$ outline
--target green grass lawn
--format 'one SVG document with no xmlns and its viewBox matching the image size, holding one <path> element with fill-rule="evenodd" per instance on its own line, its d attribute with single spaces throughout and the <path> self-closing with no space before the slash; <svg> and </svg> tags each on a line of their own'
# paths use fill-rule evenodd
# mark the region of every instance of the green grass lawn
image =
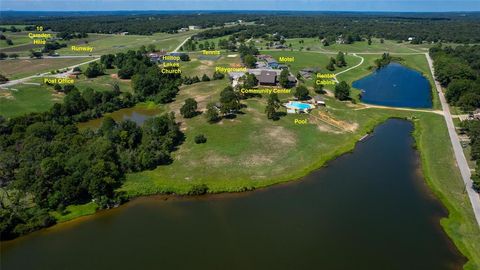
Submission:
<svg viewBox="0 0 480 270">
<path fill-rule="evenodd" d="M 49 110 L 52 105 L 56 102 L 60 102 L 63 98 L 63 94 L 56 94 L 51 87 L 46 87 L 42 85 L 34 85 L 18 84 L 6 90 L 0 89 L 0 115 L 9 118 L 33 112 L 40 112 Z M 37 79 L 30 82 L 37 83 L 41 83 L 41 79 Z"/>
<path fill-rule="evenodd" d="M 199 57 L 203 54 L 199 53 L 188 53 L 192 61 L 184 62 L 180 62 L 180 68 L 182 71 L 182 75 L 191 77 L 194 76 L 198 76 L 200 79 L 203 74 L 209 75 L 207 76 L 212 77 L 216 67 L 229 67 L 233 65 L 237 65 L 242 64 L 238 53 L 230 53 L 222 52 L 220 56 L 222 56 L 217 60 L 200 60 Z M 236 57 L 226 57 L 230 54 L 236 54 Z"/>
<path fill-rule="evenodd" d="M 59 222 L 59 223 L 68 221 L 83 216 L 94 214 L 98 209 L 98 205 L 94 202 L 91 202 L 86 204 L 80 205 L 71 205 L 66 207 L 66 211 L 63 213 L 57 212 L 59 211 L 53 211 L 49 213 L 57 220 L 55 221 Z"/>
<path fill-rule="evenodd" d="M 25 32 L 17 32 L 13 33 L 9 32 L 6 32 L 2 34 L 8 39 L 11 39 L 13 43 L 13 45 L 8 45 L 6 41 L 7 40 L 0 40 L 0 48 L 14 47 L 16 46 L 28 44 L 32 43 L 32 39 L 29 38 L 27 33 Z"/>
<path fill-rule="evenodd" d="M 44 84 L 41 78 L 36 78 L 29 81 L 28 83 L 34 83 L 39 85 L 25 84 L 18 84 L 8 88 L 8 90 L 0 89 L 0 115 L 9 118 L 33 112 L 40 112 L 49 110 L 55 102 L 62 102 L 64 95 L 54 91 L 52 86 L 48 86 Z M 122 92 L 132 92 L 131 84 L 129 80 L 123 80 L 110 76 L 117 71 L 115 70 L 107 70 L 108 74 L 94 78 L 87 78 L 82 75 L 77 79 L 75 79 L 74 85 L 81 91 L 82 91 L 89 87 L 98 91 L 108 91 L 112 90 L 113 84 L 118 83 Z"/>
<path fill-rule="evenodd" d="M 293 74 L 295 74 L 300 70 L 308 67 L 315 68 L 319 68 L 321 73 L 336 73 L 356 65 L 360 62 L 360 58 L 347 54 L 345 58 L 348 66 L 340 68 L 337 67 L 335 71 L 330 71 L 326 70 L 326 66 L 329 62 L 331 57 L 336 57 L 336 55 L 330 54 L 324 54 L 316 52 L 301 51 L 303 52 L 286 50 L 284 51 L 261 51 L 262 54 L 267 54 L 273 56 L 278 61 L 280 57 L 296 57 L 294 62 L 285 63 L 290 69 Z"/>
<path fill-rule="evenodd" d="M 37 74 L 59 69 L 89 61 L 95 58 L 86 57 L 88 58 L 72 58 L 68 59 L 60 58 L 27 59 L 18 59 L 0 60 L 0 74 L 4 75 L 11 80 L 26 77 Z"/>
<path fill-rule="evenodd" d="M 87 44 L 81 44 L 81 46 L 89 46 L 94 48 L 91 53 L 77 52 L 71 50 L 70 45 L 57 51 L 59 54 L 68 55 L 77 55 L 100 54 L 115 53 L 138 49 L 142 45 L 148 46 L 150 44 L 154 44 L 159 51 L 161 49 L 169 51 L 174 49 L 189 36 L 193 35 L 196 31 L 187 31 L 189 32 L 175 34 L 157 33 L 148 36 L 142 35 L 103 35 L 103 38 L 92 41 Z"/>
</svg>

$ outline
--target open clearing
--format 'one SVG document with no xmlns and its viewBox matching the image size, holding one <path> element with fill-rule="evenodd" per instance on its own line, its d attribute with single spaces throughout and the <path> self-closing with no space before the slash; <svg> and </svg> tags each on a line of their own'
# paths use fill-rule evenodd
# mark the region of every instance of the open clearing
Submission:
<svg viewBox="0 0 480 270">
<path fill-rule="evenodd" d="M 41 59 L 24 59 L 4 60 L 0 60 L 0 74 L 4 75 L 11 80 L 25 77 L 37 74 L 51 71 L 64 68 L 70 66 L 74 65 L 94 59 L 95 58 L 43 58 Z"/>
</svg>

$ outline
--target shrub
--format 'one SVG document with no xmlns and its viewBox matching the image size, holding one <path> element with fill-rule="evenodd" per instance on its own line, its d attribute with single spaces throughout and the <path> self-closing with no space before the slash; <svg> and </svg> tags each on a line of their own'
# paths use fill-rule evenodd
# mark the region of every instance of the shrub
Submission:
<svg viewBox="0 0 480 270">
<path fill-rule="evenodd" d="M 203 134 L 202 134 L 195 136 L 194 140 L 196 144 L 201 144 L 206 143 L 207 139 Z"/>
</svg>

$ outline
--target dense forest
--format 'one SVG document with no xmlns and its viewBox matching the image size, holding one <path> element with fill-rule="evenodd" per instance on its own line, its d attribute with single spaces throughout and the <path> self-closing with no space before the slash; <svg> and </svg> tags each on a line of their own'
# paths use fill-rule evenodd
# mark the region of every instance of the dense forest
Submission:
<svg viewBox="0 0 480 270">
<path fill-rule="evenodd" d="M 222 27 L 203 32 L 200 36 L 206 38 L 241 32 L 251 36 L 261 36 L 267 34 L 277 33 L 287 38 L 300 37 L 309 37 L 330 38 L 342 35 L 346 37 L 363 36 L 367 37 L 371 36 L 395 40 L 405 40 L 411 37 L 415 37 L 415 42 L 434 41 L 469 43 L 480 41 L 480 13 L 440 13 L 436 14 L 408 13 L 404 14 L 386 13 L 344 13 L 334 12 L 326 13 L 304 12 L 250 12 L 238 13 L 218 12 L 202 13 L 154 14 L 102 14 L 91 16 L 79 16 L 55 15 L 55 13 L 48 17 L 36 16 L 34 14 L 10 16 L 6 12 L 0 21 L 0 24 L 18 24 L 41 25 L 45 28 L 61 32 L 66 31 L 82 33 L 112 33 L 125 32 L 148 35 L 157 32 L 175 32 L 180 28 L 195 25 L 203 27 Z M 242 25 L 223 27 L 227 23 L 238 22 L 238 20 L 255 23 L 255 25 Z"/>
<path fill-rule="evenodd" d="M 98 117 L 104 113 L 135 105 L 139 101 L 151 100 L 162 103 L 171 101 L 175 96 L 182 81 L 179 75 L 161 73 L 159 67 L 152 64 L 141 52 L 130 52 L 102 57 L 101 63 L 91 63 L 85 72 L 94 77 L 103 74 L 105 68 L 118 68 L 120 72 L 126 69 L 130 71 L 134 93 L 122 93 L 116 84 L 111 91 L 97 91 L 90 88 L 80 91 L 71 85 L 67 86 L 53 85 L 54 89 L 66 93 L 63 104 L 57 103 L 47 112 L 31 114 L 10 119 L 0 118 L 0 186 L 6 188 L 0 195 L 0 225 L 1 239 L 9 239 L 43 227 L 52 225 L 55 221 L 49 212 L 54 211 L 64 212 L 67 206 L 94 201 L 101 208 L 107 208 L 122 202 L 122 195 L 114 191 L 122 184 L 126 173 L 151 169 L 171 161 L 170 153 L 183 141 L 183 135 L 180 131 L 173 113 L 149 119 L 141 128 L 131 121 L 116 122 L 107 116 L 99 130 L 78 130 L 76 123 Z"/>
<path fill-rule="evenodd" d="M 445 95 L 448 102 L 452 105 L 460 107 L 465 112 L 470 113 L 480 107 L 480 45 L 471 46 L 443 47 L 440 45 L 430 49 L 430 53 L 434 60 L 434 65 L 436 78 L 446 89 Z M 476 190 L 480 192 L 480 120 L 469 120 L 462 122 L 462 127 L 470 139 L 471 153 L 471 159 L 476 162 L 476 170 L 472 175 L 473 185 Z"/>
</svg>

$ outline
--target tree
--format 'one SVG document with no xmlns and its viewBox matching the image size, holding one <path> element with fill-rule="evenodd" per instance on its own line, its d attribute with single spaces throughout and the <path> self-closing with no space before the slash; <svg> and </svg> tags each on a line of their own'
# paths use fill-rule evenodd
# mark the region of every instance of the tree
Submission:
<svg viewBox="0 0 480 270">
<path fill-rule="evenodd" d="M 112 90 L 115 96 L 116 94 L 116 96 L 120 95 L 121 91 L 119 84 L 116 82 L 115 81 L 112 87 Z"/>
<path fill-rule="evenodd" d="M 191 118 L 197 115 L 197 102 L 192 98 L 187 98 L 185 101 L 184 105 L 181 107 L 180 112 L 183 117 L 187 118 Z"/>
<path fill-rule="evenodd" d="M 384 44 L 384 39 L 382 37 L 380 40 L 381 45 L 382 44 Z"/>
<path fill-rule="evenodd" d="M 198 134 L 200 135 L 196 135 L 194 139 L 195 143 L 197 144 L 201 144 L 206 143 L 207 139 L 203 134 Z"/>
<path fill-rule="evenodd" d="M 147 47 L 148 51 L 151 52 L 155 52 L 156 50 L 156 46 L 153 44 L 149 44 Z"/>
<path fill-rule="evenodd" d="M 214 123 L 220 120 L 219 113 L 218 115 L 218 110 L 214 103 L 209 103 L 207 106 L 207 110 L 205 116 L 206 117 L 208 122 L 210 123 Z"/>
<path fill-rule="evenodd" d="M 111 54 L 105 54 L 107 55 L 102 55 L 100 59 L 100 62 L 105 69 L 111 69 L 113 68 L 113 64 L 115 59 L 115 55 Z"/>
<path fill-rule="evenodd" d="M 343 67 L 347 65 L 346 60 L 345 62 L 345 57 L 344 53 L 340 51 L 340 53 L 339 51 L 336 57 L 336 65 L 339 67 Z"/>
<path fill-rule="evenodd" d="M 335 86 L 335 92 L 334 94 L 336 98 L 342 101 L 350 99 L 350 87 L 345 81 L 341 81 L 340 83 Z"/>
<path fill-rule="evenodd" d="M 370 36 L 368 38 L 367 44 L 368 42 L 368 45 L 371 45 L 372 44 L 372 40 Z"/>
<path fill-rule="evenodd" d="M 8 45 L 10 46 L 13 45 L 13 41 L 10 39 L 6 39 L 7 46 Z"/>
<path fill-rule="evenodd" d="M 1 74 L 0 75 L 0 84 L 8 82 L 10 80 L 8 78 Z"/>
<path fill-rule="evenodd" d="M 323 89 L 324 85 L 320 84 L 317 84 L 316 80 L 314 80 L 313 83 L 314 92 L 320 94 L 324 94 L 325 92 L 324 87 Z"/>
<path fill-rule="evenodd" d="M 224 88 L 220 94 L 220 103 L 222 104 L 221 109 L 222 113 L 225 114 L 229 114 L 234 113 L 240 109 L 240 103 L 239 98 L 231 86 L 226 86 L 228 87 Z"/>
<path fill-rule="evenodd" d="M 16 59 L 20 56 L 16 53 L 13 53 L 8 56 L 13 59 Z"/>
<path fill-rule="evenodd" d="M 334 71 L 335 69 L 335 59 L 332 57 L 331 57 L 329 62 L 326 67 L 326 69 L 330 71 Z"/>
<path fill-rule="evenodd" d="M 249 54 L 245 55 L 243 59 L 246 66 L 250 68 L 255 68 L 256 66 L 256 59 L 253 55 Z"/>
<path fill-rule="evenodd" d="M 258 85 L 258 81 L 255 75 L 247 72 L 244 76 L 244 80 L 243 87 L 247 89 L 252 88 Z"/>
<path fill-rule="evenodd" d="M 294 96 L 299 100 L 305 100 L 309 99 L 309 93 L 308 88 L 303 85 L 301 85 L 297 87 L 294 93 Z"/>
<path fill-rule="evenodd" d="M 215 71 L 213 75 L 213 79 L 215 80 L 219 80 L 224 78 L 225 76 L 223 73 Z"/>
<path fill-rule="evenodd" d="M 30 53 L 30 58 L 42 58 L 43 55 L 42 52 L 38 52 L 38 51 L 31 50 Z"/>
<path fill-rule="evenodd" d="M 180 60 L 185 62 L 186 61 L 190 61 L 190 58 L 188 54 L 184 53 L 183 53 L 181 54 L 180 55 Z"/>
<path fill-rule="evenodd" d="M 0 60 L 6 59 L 8 56 L 6 53 L 0 52 Z"/>
<path fill-rule="evenodd" d="M 91 78 L 97 77 L 104 74 L 104 70 L 101 65 L 97 62 L 91 62 L 85 71 L 85 73 L 84 73 L 86 77 Z"/>
<path fill-rule="evenodd" d="M 267 106 L 265 110 L 268 119 L 277 120 L 279 119 L 278 115 L 276 111 L 280 106 L 280 101 L 277 94 L 275 93 L 273 93 L 269 95 L 267 102 Z"/>
<path fill-rule="evenodd" d="M 201 80 L 204 82 L 209 81 L 210 81 L 210 78 L 205 74 L 204 73 Z"/>
<path fill-rule="evenodd" d="M 285 88 L 289 87 L 289 79 L 288 81 L 289 71 L 287 69 L 283 69 L 280 74 L 279 78 L 279 82 L 281 86 Z"/>
</svg>

